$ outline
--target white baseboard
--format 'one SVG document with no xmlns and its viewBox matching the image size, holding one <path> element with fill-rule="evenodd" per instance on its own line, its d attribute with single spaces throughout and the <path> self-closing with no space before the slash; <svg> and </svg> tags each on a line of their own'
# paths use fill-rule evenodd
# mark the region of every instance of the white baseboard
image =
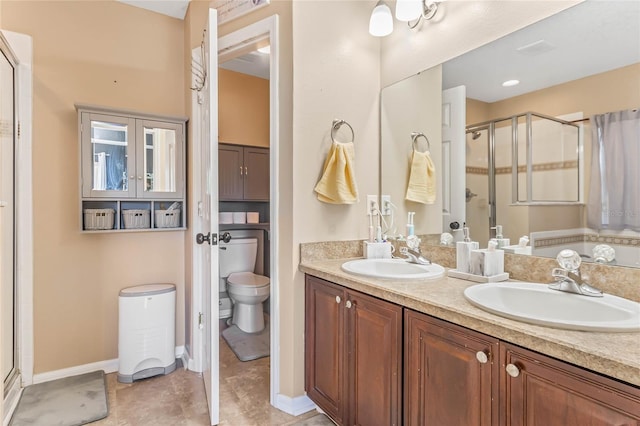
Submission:
<svg viewBox="0 0 640 426">
<path fill-rule="evenodd" d="M 293 416 L 297 416 L 316 409 L 316 405 L 305 395 L 295 397 L 291 397 L 280 394 L 278 394 L 276 400 L 276 408 L 277 408 Z"/>
<path fill-rule="evenodd" d="M 118 371 L 119 362 L 117 358 L 115 359 L 101 361 L 93 363 L 76 366 L 58 370 L 51 371 L 43 373 L 34 374 L 33 379 L 33 384 L 41 383 L 72 376 L 86 373 L 98 370 L 103 370 L 107 373 L 112 373 Z"/>
<path fill-rule="evenodd" d="M 41 383 L 72 376 L 86 373 L 98 370 L 103 370 L 106 373 L 118 372 L 119 362 L 118 358 L 114 359 L 96 362 L 47 372 L 33 375 L 33 384 Z M 179 346 L 175 348 L 176 358 L 183 358 L 185 353 L 184 346 Z"/>
</svg>

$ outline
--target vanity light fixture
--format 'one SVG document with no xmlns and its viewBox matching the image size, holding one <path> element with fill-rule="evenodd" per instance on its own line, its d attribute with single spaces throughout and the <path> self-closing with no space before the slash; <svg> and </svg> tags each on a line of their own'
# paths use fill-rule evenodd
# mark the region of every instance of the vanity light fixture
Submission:
<svg viewBox="0 0 640 426">
<path fill-rule="evenodd" d="M 436 1 L 430 0 L 396 0 L 395 16 L 398 21 L 406 22 L 410 29 L 416 28 L 423 18 L 425 20 L 430 20 L 436 15 L 438 8 L 438 4 L 445 0 Z M 393 21 L 390 8 L 384 0 L 380 0 L 376 5 L 371 14 L 369 29 L 370 34 L 376 36 L 385 36 L 389 34 L 393 31 Z"/>
<path fill-rule="evenodd" d="M 371 14 L 369 26 L 369 33 L 374 36 L 382 37 L 390 34 L 393 30 L 393 19 L 390 8 L 384 0 L 379 0 Z"/>
<path fill-rule="evenodd" d="M 511 79 L 513 80 L 508 80 L 502 83 L 502 86 L 505 87 L 509 87 L 517 85 L 521 82 L 520 81 L 516 79 Z"/>
</svg>

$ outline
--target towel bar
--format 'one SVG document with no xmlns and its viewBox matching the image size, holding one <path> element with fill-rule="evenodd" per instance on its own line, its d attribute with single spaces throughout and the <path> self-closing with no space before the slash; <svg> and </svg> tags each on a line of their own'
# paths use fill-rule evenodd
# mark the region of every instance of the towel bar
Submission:
<svg viewBox="0 0 640 426">
<path fill-rule="evenodd" d="M 349 123 L 344 120 L 340 119 L 334 119 L 332 124 L 331 133 L 331 138 L 333 142 L 336 142 L 341 143 L 335 140 L 335 132 L 344 124 L 346 124 L 349 128 L 352 134 L 352 138 L 350 142 L 354 142 L 355 136 L 354 130 L 353 129 Z"/>
<path fill-rule="evenodd" d="M 425 139 L 427 143 L 427 152 L 430 152 L 430 142 L 424 133 L 420 132 L 412 132 L 411 134 L 412 146 L 417 152 L 417 139 L 420 137 L 426 138 Z"/>
</svg>

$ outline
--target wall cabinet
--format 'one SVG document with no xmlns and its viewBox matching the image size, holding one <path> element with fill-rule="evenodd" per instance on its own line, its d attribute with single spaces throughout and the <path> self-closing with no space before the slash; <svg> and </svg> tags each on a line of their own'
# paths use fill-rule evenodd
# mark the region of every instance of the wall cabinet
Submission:
<svg viewBox="0 0 640 426">
<path fill-rule="evenodd" d="M 261 148 L 226 144 L 219 144 L 218 154 L 219 176 L 219 201 L 268 201 L 270 185 L 269 150 L 265 148 Z"/>
<path fill-rule="evenodd" d="M 159 228 L 184 228 L 185 164 L 185 118 L 160 116 L 77 104 L 81 161 L 80 189 L 83 230 L 107 230 Z M 97 226 L 91 223 L 91 213 L 97 210 L 113 211 L 113 224 Z M 146 210 L 144 222 L 131 227 L 130 217 L 129 210 Z M 165 214 L 160 212 L 169 208 L 176 201 L 180 204 L 176 212 L 176 205 Z M 166 216 L 172 218 L 170 222 L 165 221 Z"/>
<path fill-rule="evenodd" d="M 307 395 L 338 424 L 390 425 L 400 423 L 398 408 L 403 406 L 404 425 L 506 425 L 510 426 L 543 425 L 582 426 L 587 425 L 640 425 L 640 389 L 575 366 L 448 322 L 405 308 L 403 328 L 397 316 L 401 307 L 308 275 L 306 279 L 305 358 Z M 398 393 L 395 372 L 401 372 L 404 378 L 404 396 Z M 400 347 L 397 340 L 402 327 L 404 331 L 404 347 Z M 398 363 L 403 354 L 403 364 Z"/>
<path fill-rule="evenodd" d="M 338 424 L 363 425 L 401 425 L 402 323 L 402 307 L 383 301 L 311 276 L 306 277 L 305 355 L 305 387 L 308 396 Z"/>
</svg>

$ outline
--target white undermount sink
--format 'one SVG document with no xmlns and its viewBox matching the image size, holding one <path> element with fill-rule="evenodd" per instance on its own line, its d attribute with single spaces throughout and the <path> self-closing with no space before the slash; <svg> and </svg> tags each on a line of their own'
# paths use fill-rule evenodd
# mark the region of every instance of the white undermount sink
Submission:
<svg viewBox="0 0 640 426">
<path fill-rule="evenodd" d="M 430 279 L 442 277 L 445 271 L 443 267 L 437 264 L 423 265 L 408 262 L 402 259 L 358 259 L 342 263 L 342 270 L 350 273 L 377 278 L 405 280 L 409 280 Z"/>
<path fill-rule="evenodd" d="M 474 285 L 465 289 L 464 296 L 472 304 L 483 310 L 505 317 L 533 324 L 565 329 L 589 331 L 624 332 L 640 332 L 640 303 L 619 297 L 606 294 L 602 297 L 591 297 L 549 289 L 547 285 L 534 283 L 513 283 L 493 283 Z"/>
</svg>

